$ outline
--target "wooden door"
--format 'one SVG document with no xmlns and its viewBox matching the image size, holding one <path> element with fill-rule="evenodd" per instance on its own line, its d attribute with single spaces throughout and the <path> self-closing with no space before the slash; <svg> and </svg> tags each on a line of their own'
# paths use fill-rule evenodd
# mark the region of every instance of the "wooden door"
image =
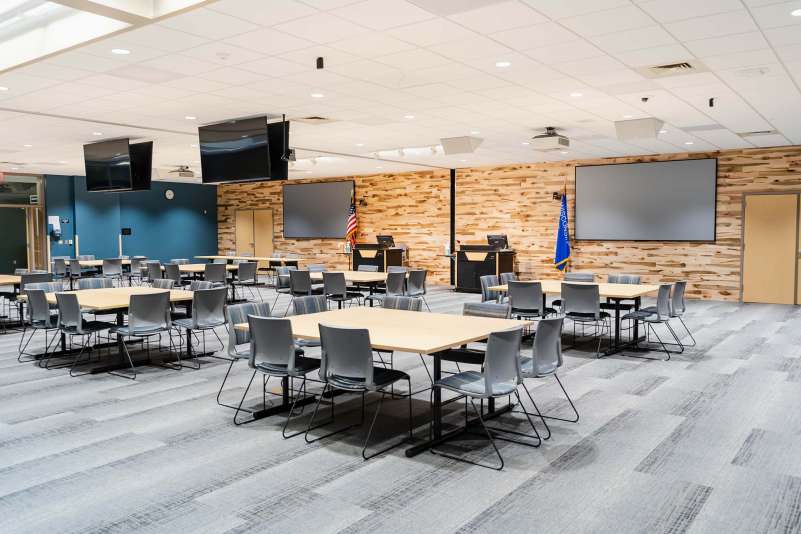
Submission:
<svg viewBox="0 0 801 534">
<path fill-rule="evenodd" d="M 799 194 L 755 194 L 745 196 L 743 240 L 743 302 L 798 304 L 797 285 L 799 247 L 798 246 L 799 218 Z"/>
<path fill-rule="evenodd" d="M 237 210 L 235 218 L 235 229 L 236 255 L 254 255 L 255 250 L 254 231 L 254 210 Z"/>
<path fill-rule="evenodd" d="M 273 212 L 269 209 L 259 209 L 253 211 L 254 247 L 255 256 L 262 257 L 271 257 L 273 253 Z M 260 268 L 266 268 L 269 264 L 266 262 L 259 262 Z"/>
</svg>

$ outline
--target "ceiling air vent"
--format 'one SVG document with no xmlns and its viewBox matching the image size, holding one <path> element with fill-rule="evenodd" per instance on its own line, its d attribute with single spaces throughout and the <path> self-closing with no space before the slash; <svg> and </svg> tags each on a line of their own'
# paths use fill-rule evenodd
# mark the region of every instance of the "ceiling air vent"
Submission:
<svg viewBox="0 0 801 534">
<path fill-rule="evenodd" d="M 637 69 L 638 72 L 651 79 L 704 72 L 709 69 L 698 60 L 693 60 L 693 62 L 681 62 L 659 65 L 643 67 Z"/>
<path fill-rule="evenodd" d="M 742 138 L 754 137 L 759 136 L 774 135 L 778 133 L 777 130 L 762 130 L 760 131 L 740 132 L 736 134 Z"/>
<path fill-rule="evenodd" d="M 319 116 L 308 116 L 306 117 L 294 118 L 290 121 L 298 122 L 306 124 L 315 125 L 326 124 L 334 122 L 336 120 L 328 118 Z"/>
</svg>

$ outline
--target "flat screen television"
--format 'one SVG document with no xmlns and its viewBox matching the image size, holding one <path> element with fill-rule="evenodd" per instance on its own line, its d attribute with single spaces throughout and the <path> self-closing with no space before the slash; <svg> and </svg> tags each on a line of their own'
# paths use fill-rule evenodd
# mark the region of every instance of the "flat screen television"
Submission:
<svg viewBox="0 0 801 534">
<path fill-rule="evenodd" d="M 294 184 L 285 183 L 283 187 L 283 233 L 285 238 L 333 238 L 344 239 L 350 207 L 354 193 L 354 181 L 332 181 Z"/>
<path fill-rule="evenodd" d="M 289 121 L 283 121 L 281 122 L 268 124 L 268 139 L 270 159 L 270 178 L 274 180 L 284 180 L 288 178 L 288 161 L 283 158 L 285 151 L 289 151 L 289 129 L 290 125 Z"/>
<path fill-rule="evenodd" d="M 131 191 L 151 190 L 153 141 L 129 144 L 129 151 L 131 166 L 132 186 Z"/>
<path fill-rule="evenodd" d="M 581 166 L 575 168 L 576 189 L 575 198 L 575 237 L 579 240 L 680 241 L 715 241 L 717 160 L 712 158 L 660 162 Z"/>
<path fill-rule="evenodd" d="M 381 247 L 386 248 L 391 248 L 395 246 L 394 238 L 390 235 L 377 235 L 376 238 L 377 242 Z"/>
<path fill-rule="evenodd" d="M 125 138 L 92 143 L 84 145 L 84 154 L 87 192 L 96 192 L 126 191 L 131 190 L 132 186 L 131 160 L 129 150 L 129 139 Z"/>
<path fill-rule="evenodd" d="M 223 183 L 267 180 L 271 180 L 270 157 L 270 149 L 268 139 L 268 128 L 266 116 L 252 118 L 238 119 L 205 126 L 199 128 L 199 142 L 203 183 Z"/>
<path fill-rule="evenodd" d="M 488 234 L 487 239 L 488 245 L 496 249 L 500 250 L 508 248 L 508 240 L 507 235 L 503 234 Z"/>
</svg>

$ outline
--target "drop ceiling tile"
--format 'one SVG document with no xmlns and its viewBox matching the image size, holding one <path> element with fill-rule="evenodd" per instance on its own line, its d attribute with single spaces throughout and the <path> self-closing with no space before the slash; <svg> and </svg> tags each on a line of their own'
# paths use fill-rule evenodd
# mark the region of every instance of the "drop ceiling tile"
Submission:
<svg viewBox="0 0 801 534">
<path fill-rule="evenodd" d="M 776 65 L 779 61 L 772 49 L 762 49 L 721 55 L 705 57 L 704 62 L 708 68 L 715 71 L 757 66 L 766 65 Z"/>
<path fill-rule="evenodd" d="M 76 80 L 95 74 L 92 71 L 74 68 L 63 67 L 52 63 L 44 62 L 36 62 L 17 69 L 16 72 L 27 75 L 32 76 L 60 81 L 69 81 Z"/>
<path fill-rule="evenodd" d="M 609 53 L 617 53 L 650 48 L 675 44 L 676 40 L 661 26 L 651 26 L 649 27 L 636 29 L 591 37 L 590 40 L 603 50 Z"/>
<path fill-rule="evenodd" d="M 797 26 L 801 25 L 801 17 L 793 16 L 790 13 L 795 10 L 801 8 L 801 2 L 796 0 L 791 2 L 787 2 L 777 3 L 760 7 L 756 7 L 751 10 L 753 16 L 759 26 L 764 29 L 774 28 L 786 26 Z"/>
<path fill-rule="evenodd" d="M 753 145 L 735 133 L 727 129 L 719 129 L 715 130 L 709 130 L 693 131 L 693 135 L 698 137 L 722 149 L 752 148 Z"/>
<path fill-rule="evenodd" d="M 619 61 L 609 56 L 605 56 L 590 58 L 563 63 L 554 67 L 568 75 L 591 74 L 605 71 L 622 69 L 625 66 Z"/>
<path fill-rule="evenodd" d="M 759 147 L 770 148 L 768 147 L 785 146 L 791 144 L 783 135 L 776 134 L 772 135 L 761 135 L 748 137 L 748 141 Z"/>
<path fill-rule="evenodd" d="M 362 26 L 376 30 L 382 30 L 415 23 L 434 18 L 433 14 L 410 3 L 403 0 L 368 0 L 354 4 L 351 4 L 331 11 L 332 14 Z"/>
<path fill-rule="evenodd" d="M 215 40 L 223 39 L 258 29 L 257 25 L 238 18 L 204 8 L 199 8 L 165 19 L 157 24 L 173 29 L 182 31 L 208 39 Z"/>
<path fill-rule="evenodd" d="M 372 32 L 372 33 L 362 35 L 350 39 L 334 42 L 330 46 L 348 53 L 367 58 L 374 58 L 380 56 L 410 50 L 415 46 L 382 32 Z"/>
<path fill-rule="evenodd" d="M 119 35 L 119 39 L 124 43 L 136 46 L 141 45 L 154 49 L 170 52 L 176 52 L 205 44 L 210 41 L 206 38 L 181 31 L 176 30 L 157 24 L 149 24 L 123 33 Z"/>
<path fill-rule="evenodd" d="M 668 31 L 679 40 L 686 41 L 750 32 L 759 30 L 748 12 L 743 9 L 705 17 L 700 17 L 667 24 L 665 26 Z"/>
<path fill-rule="evenodd" d="M 314 43 L 308 40 L 269 28 L 265 28 L 235 36 L 225 40 L 227 44 L 244 48 L 267 55 L 279 54 L 312 46 Z"/>
<path fill-rule="evenodd" d="M 549 20 L 527 5 L 517 0 L 511 0 L 456 14 L 448 18 L 474 31 L 486 34 L 496 33 L 505 30 L 547 22 Z"/>
<path fill-rule="evenodd" d="M 132 90 L 146 86 L 146 82 L 137 81 L 107 74 L 96 74 L 96 75 L 83 79 L 82 83 L 96 86 L 101 88 L 110 89 L 116 91 L 127 91 Z"/>
<path fill-rule="evenodd" d="M 389 30 L 389 34 L 398 39 L 423 47 L 427 47 L 443 43 L 457 41 L 474 37 L 476 34 L 452 22 L 445 19 L 434 19 Z"/>
<path fill-rule="evenodd" d="M 163 85 L 179 89 L 184 89 L 196 92 L 208 92 L 221 90 L 228 85 L 217 81 L 208 80 L 201 78 L 188 76 L 167 82 Z"/>
<path fill-rule="evenodd" d="M 446 64 L 450 62 L 447 58 L 424 49 L 415 49 L 375 58 L 376 61 L 401 70 L 407 70 L 422 69 Z"/>
<path fill-rule="evenodd" d="M 598 47 L 584 40 L 577 40 L 564 43 L 558 43 L 548 46 L 524 51 L 525 54 L 544 64 L 550 65 L 577 60 L 601 56 L 606 55 Z"/>
<path fill-rule="evenodd" d="M 783 46 L 801 43 L 801 32 L 796 26 L 788 26 L 786 27 L 776 28 L 765 30 L 764 33 L 770 43 L 774 46 Z"/>
<path fill-rule="evenodd" d="M 105 72 L 125 65 L 126 64 L 113 58 L 101 57 L 82 53 L 76 50 L 70 51 L 58 54 L 44 61 L 44 63 L 59 66 L 65 68 L 72 68 L 90 71 L 97 73 L 101 72 Z"/>
<path fill-rule="evenodd" d="M 244 85 L 263 81 L 266 77 L 250 71 L 232 67 L 224 67 L 219 69 L 199 74 L 198 77 L 209 80 L 217 81 L 231 85 Z"/>
<path fill-rule="evenodd" d="M 320 13 L 278 25 L 276 29 L 300 38 L 317 43 L 328 43 L 352 37 L 369 31 L 364 27 L 354 24 L 343 19 L 326 13 Z"/>
<path fill-rule="evenodd" d="M 267 10 L 264 0 L 220 0 L 209 5 L 208 9 L 239 18 L 246 21 L 258 24 L 265 27 L 311 15 L 317 12 L 315 8 L 300 2 L 289 0 L 283 0 L 279 2 L 271 2 Z"/>
<path fill-rule="evenodd" d="M 630 0 L 571 0 L 567 1 L 541 0 L 524 0 L 526 3 L 552 19 L 560 19 L 619 7 L 630 6 Z"/>
<path fill-rule="evenodd" d="M 132 93 L 159 98 L 163 100 L 171 100 L 185 97 L 197 92 L 184 89 L 176 88 L 160 84 L 158 85 L 148 85 L 132 91 L 130 92 Z"/>
<path fill-rule="evenodd" d="M 560 20 L 561 24 L 583 36 L 594 36 L 640 28 L 653 26 L 655 21 L 636 6 L 630 5 L 625 7 L 616 8 L 598 12 L 581 15 Z"/>
<path fill-rule="evenodd" d="M 441 44 L 430 48 L 433 51 L 449 58 L 461 61 L 467 61 L 480 58 L 494 57 L 492 64 L 499 60 L 504 60 L 512 51 L 508 48 L 488 38 L 481 36 L 476 36 L 471 38 L 455 42 Z"/>
<path fill-rule="evenodd" d="M 743 6 L 740 0 L 706 0 L 702 1 L 692 0 L 651 0 L 638 2 L 639 7 L 649 14 L 656 20 L 662 23 L 666 23 L 717 14 L 732 11 L 741 10 Z"/>
<path fill-rule="evenodd" d="M 669 64 L 692 60 L 693 56 L 685 47 L 679 44 L 673 44 L 644 49 L 625 52 L 614 54 L 614 56 L 631 67 L 643 67 L 647 66 Z"/>
<path fill-rule="evenodd" d="M 218 64 L 189 57 L 178 54 L 171 54 L 171 55 L 159 57 L 142 63 L 139 65 L 146 67 L 177 73 L 186 76 L 192 76 L 204 72 L 208 72 L 219 68 Z"/>
<path fill-rule="evenodd" d="M 743 51 L 763 49 L 769 46 L 761 32 L 752 32 L 742 34 L 691 41 L 683 44 L 697 57 L 713 56 Z"/>
<path fill-rule="evenodd" d="M 182 55 L 224 66 L 233 66 L 238 64 L 256 60 L 263 56 L 258 53 L 248 49 L 227 44 L 223 42 L 215 42 L 204 45 L 183 51 Z"/>
<path fill-rule="evenodd" d="M 644 81 L 644 77 L 638 73 L 630 69 L 622 68 L 624 69 L 614 69 L 593 73 L 577 74 L 576 78 L 589 85 L 595 87 L 603 88 L 619 84 L 630 84 Z"/>
<path fill-rule="evenodd" d="M 274 77 L 280 77 L 305 71 L 310 67 L 301 65 L 301 64 L 276 57 L 267 57 L 258 60 L 238 65 L 237 68 L 262 75 Z"/>
<path fill-rule="evenodd" d="M 150 67 L 139 64 L 133 64 L 128 66 L 109 71 L 105 74 L 121 78 L 133 80 L 150 84 L 161 83 L 179 78 L 183 75 L 173 70 L 169 71 Z"/>
<path fill-rule="evenodd" d="M 291 51 L 279 55 L 280 58 L 300 64 L 306 69 L 312 69 L 316 68 L 316 58 L 323 56 L 326 70 L 338 65 L 359 61 L 363 59 L 359 55 L 352 54 L 324 45 L 315 45 L 310 47 Z"/>
<path fill-rule="evenodd" d="M 360 0 L 299 0 L 304 4 L 320 10 L 329 10 L 341 7 L 346 5 L 355 3 Z"/>
<path fill-rule="evenodd" d="M 565 43 L 580 39 L 577 35 L 561 26 L 552 22 L 509 30 L 492 34 L 490 37 L 495 40 L 500 42 L 513 49 L 521 51 L 540 47 L 553 45 L 555 43 Z"/>
<path fill-rule="evenodd" d="M 797 45 L 786 46 L 777 48 L 776 52 L 782 61 L 789 62 L 801 60 L 801 44 L 795 44 Z"/>
</svg>

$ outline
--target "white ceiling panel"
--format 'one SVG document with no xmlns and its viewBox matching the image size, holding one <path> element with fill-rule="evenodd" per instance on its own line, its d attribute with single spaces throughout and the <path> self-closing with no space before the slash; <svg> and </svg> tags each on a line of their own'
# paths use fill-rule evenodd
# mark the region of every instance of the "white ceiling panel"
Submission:
<svg viewBox="0 0 801 534">
<path fill-rule="evenodd" d="M 624 63 L 631 67 L 643 67 L 677 63 L 692 60 L 693 54 L 680 44 L 674 44 L 624 52 L 614 54 L 614 56 Z"/>
<path fill-rule="evenodd" d="M 239 18 L 205 8 L 199 8 L 178 16 L 168 18 L 158 24 L 173 29 L 178 30 L 212 40 L 222 39 L 258 29 L 258 25 Z"/>
<path fill-rule="evenodd" d="M 745 10 L 738 10 L 705 17 L 699 17 L 666 24 L 665 27 L 673 36 L 682 41 L 689 41 L 735 34 L 740 34 L 757 31 L 757 27 L 749 13 Z"/>
<path fill-rule="evenodd" d="M 775 28 L 765 30 L 764 33 L 770 43 L 774 46 L 783 46 L 797 44 L 801 43 L 801 32 L 797 26 L 786 26 L 785 27 Z"/>
<path fill-rule="evenodd" d="M 173 72 L 186 76 L 190 76 L 205 72 L 211 71 L 220 68 L 218 64 L 211 62 L 193 58 L 178 54 L 171 54 L 140 63 L 141 66 Z"/>
<path fill-rule="evenodd" d="M 215 42 L 186 50 L 182 52 L 183 55 L 222 66 L 232 66 L 262 58 L 261 54 L 245 48 L 235 46 L 221 42 Z"/>
<path fill-rule="evenodd" d="M 122 33 L 119 37 L 121 41 L 127 44 L 135 46 L 137 54 L 140 46 L 145 46 L 151 48 L 168 52 L 176 52 L 204 44 L 208 43 L 209 39 L 182 31 L 175 30 L 162 25 L 152 24 L 127 31 Z"/>
<path fill-rule="evenodd" d="M 765 29 L 789 26 L 801 26 L 801 17 L 791 15 L 791 12 L 801 8 L 801 2 L 797 0 L 789 2 L 784 2 L 776 3 L 751 9 L 754 18 L 761 28 Z"/>
<path fill-rule="evenodd" d="M 691 41 L 685 43 L 686 47 L 695 55 L 702 58 L 708 56 L 715 56 L 724 54 L 744 51 L 764 49 L 769 46 L 761 32 L 751 32 L 742 34 Z"/>
<path fill-rule="evenodd" d="M 778 58 L 772 49 L 763 49 L 722 55 L 705 57 L 704 62 L 710 69 L 715 71 L 766 65 L 778 65 Z"/>
<path fill-rule="evenodd" d="M 491 35 L 491 38 L 513 49 L 521 51 L 552 45 L 555 43 L 566 43 L 580 39 L 577 35 L 560 25 L 552 22 L 546 23 L 499 32 Z"/>
<path fill-rule="evenodd" d="M 639 6 L 656 20 L 662 23 L 667 23 L 739 10 L 743 8 L 743 4 L 738 0 L 647 0 L 637 2 Z"/>
<path fill-rule="evenodd" d="M 390 30 L 389 34 L 399 39 L 419 46 L 426 47 L 443 43 L 457 41 L 475 36 L 475 33 L 446 19 L 433 19 L 424 22 L 408 25 Z"/>
<path fill-rule="evenodd" d="M 587 37 L 653 26 L 654 20 L 637 7 L 633 5 L 617 8 L 581 15 L 560 20 L 561 24 L 581 35 Z"/>
<path fill-rule="evenodd" d="M 368 29 L 327 13 L 317 13 L 317 14 L 281 24 L 274 27 L 278 30 L 315 43 L 323 44 L 350 38 L 368 31 Z"/>
<path fill-rule="evenodd" d="M 568 1 L 550 0 L 523 0 L 529 5 L 533 7 L 545 15 L 553 19 L 559 19 L 627 6 L 631 4 L 629 0 L 572 0 Z"/>
<path fill-rule="evenodd" d="M 541 15 L 523 2 L 514 0 L 496 3 L 481 8 L 452 15 L 450 19 L 474 31 L 486 34 L 496 33 L 505 30 L 542 23 L 547 22 L 547 18 Z"/>
<path fill-rule="evenodd" d="M 266 7 L 264 0 L 220 0 L 208 5 L 208 9 L 232 16 L 264 26 L 270 26 L 314 14 L 317 10 L 306 3 L 289 0 L 273 1 Z"/>
<path fill-rule="evenodd" d="M 344 19 L 374 30 L 385 30 L 396 27 L 415 23 L 434 18 L 433 14 L 410 3 L 403 0 L 367 0 L 333 10 L 331 13 Z M 390 12 L 393 16 L 387 16 Z"/>
<path fill-rule="evenodd" d="M 232 37 L 225 40 L 226 43 L 235 46 L 244 48 L 267 55 L 278 54 L 312 46 L 314 42 L 274 29 L 263 28 L 255 31 L 249 32 Z"/>
<path fill-rule="evenodd" d="M 561 63 L 596 57 L 604 55 L 603 51 L 594 45 L 584 40 L 578 40 L 562 43 L 558 43 L 543 47 L 530 50 L 525 50 L 524 53 L 536 60 L 548 65 Z"/>
<path fill-rule="evenodd" d="M 367 58 L 371 58 L 405 51 L 413 49 L 414 45 L 391 36 L 382 32 L 372 32 L 360 36 L 331 43 L 331 47 L 341 50 L 348 53 Z"/>
<path fill-rule="evenodd" d="M 611 54 L 635 50 L 647 49 L 675 44 L 676 40 L 661 26 L 650 26 L 631 30 L 618 32 L 591 37 L 590 40 L 594 43 L 601 49 Z"/>
</svg>

